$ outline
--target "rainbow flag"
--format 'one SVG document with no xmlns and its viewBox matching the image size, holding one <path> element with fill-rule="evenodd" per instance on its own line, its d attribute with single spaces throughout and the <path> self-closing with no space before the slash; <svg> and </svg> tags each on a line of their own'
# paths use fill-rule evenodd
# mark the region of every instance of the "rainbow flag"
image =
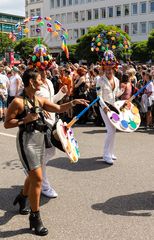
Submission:
<svg viewBox="0 0 154 240">
<path fill-rule="evenodd" d="M 61 36 L 62 42 L 61 49 L 62 47 L 62 49 L 65 53 L 67 59 L 69 59 L 69 53 L 66 41 L 65 37 L 63 35 Z"/>
</svg>

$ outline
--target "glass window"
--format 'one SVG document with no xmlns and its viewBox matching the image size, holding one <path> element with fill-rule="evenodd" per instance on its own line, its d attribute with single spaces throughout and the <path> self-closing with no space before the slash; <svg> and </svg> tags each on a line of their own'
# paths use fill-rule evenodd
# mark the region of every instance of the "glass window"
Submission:
<svg viewBox="0 0 154 240">
<path fill-rule="evenodd" d="M 91 20 L 92 18 L 92 11 L 91 10 L 87 10 L 87 20 Z"/>
<path fill-rule="evenodd" d="M 66 6 L 66 0 L 62 0 L 62 7 Z"/>
<path fill-rule="evenodd" d="M 60 0 L 56 0 L 56 7 L 60 7 Z"/>
<path fill-rule="evenodd" d="M 79 0 L 74 0 L 74 3 L 77 4 L 79 3 Z"/>
<path fill-rule="evenodd" d="M 121 16 L 121 6 L 116 6 L 116 15 L 117 17 Z"/>
<path fill-rule="evenodd" d="M 66 23 L 66 14 L 65 13 L 61 15 L 61 19 L 62 23 Z"/>
<path fill-rule="evenodd" d="M 42 9 L 38 8 L 36 10 L 36 16 L 41 16 L 41 10 Z"/>
<path fill-rule="evenodd" d="M 84 4 L 85 2 L 85 0 L 81 0 L 81 4 Z"/>
<path fill-rule="evenodd" d="M 79 20 L 79 16 L 78 12 L 74 12 L 74 22 L 78 22 Z"/>
<path fill-rule="evenodd" d="M 50 4 L 51 8 L 54 8 L 54 0 L 50 0 Z"/>
<path fill-rule="evenodd" d="M 117 28 L 121 29 L 121 25 L 119 24 L 114 26 L 119 27 Z"/>
<path fill-rule="evenodd" d="M 129 5 L 127 4 L 128 5 L 124 5 L 124 16 L 129 16 Z"/>
<path fill-rule="evenodd" d="M 31 17 L 35 16 L 35 9 L 31 9 L 30 11 L 30 15 Z"/>
<path fill-rule="evenodd" d="M 72 23 L 72 12 L 68 13 L 67 14 L 67 23 Z"/>
<path fill-rule="evenodd" d="M 154 1 L 151 1 L 150 4 L 150 12 L 154 12 Z"/>
<path fill-rule="evenodd" d="M 85 21 L 85 11 L 80 11 L 80 17 L 81 21 Z"/>
<path fill-rule="evenodd" d="M 132 23 L 132 35 L 136 35 L 138 32 L 138 23 Z"/>
<path fill-rule="evenodd" d="M 72 0 L 68 0 L 68 5 L 72 5 Z"/>
<path fill-rule="evenodd" d="M 74 29 L 74 38 L 77 39 L 78 39 L 79 36 L 78 29 Z"/>
<path fill-rule="evenodd" d="M 109 7 L 108 10 L 108 14 L 109 18 L 112 18 L 113 16 L 113 7 Z"/>
<path fill-rule="evenodd" d="M 124 30 L 128 35 L 129 33 L 129 24 L 124 24 Z"/>
<path fill-rule="evenodd" d="M 106 8 L 101 8 L 100 10 L 101 14 L 101 18 L 106 18 Z"/>
<path fill-rule="evenodd" d="M 141 2 L 140 5 L 140 12 L 143 14 L 147 12 L 147 3 L 145 2 Z"/>
<path fill-rule="evenodd" d="M 31 38 L 33 36 L 35 36 L 35 27 L 36 26 L 32 25 L 30 27 L 30 34 Z"/>
<path fill-rule="evenodd" d="M 94 14 L 94 19 L 99 19 L 99 13 L 98 9 L 95 9 L 93 10 Z"/>
<path fill-rule="evenodd" d="M 80 29 L 81 36 L 84 35 L 85 35 L 85 29 L 83 28 Z"/>
<path fill-rule="evenodd" d="M 34 0 L 30 0 L 30 3 L 34 3 L 36 1 Z"/>
<path fill-rule="evenodd" d="M 142 34 L 146 34 L 147 32 L 147 26 L 146 22 L 142 22 L 141 24 L 140 22 L 140 33 Z"/>
<path fill-rule="evenodd" d="M 138 14 L 138 4 L 137 3 L 133 3 L 132 6 L 132 15 L 134 15 Z"/>
<path fill-rule="evenodd" d="M 151 32 L 154 28 L 154 21 L 150 22 L 149 23 L 149 29 Z"/>
</svg>

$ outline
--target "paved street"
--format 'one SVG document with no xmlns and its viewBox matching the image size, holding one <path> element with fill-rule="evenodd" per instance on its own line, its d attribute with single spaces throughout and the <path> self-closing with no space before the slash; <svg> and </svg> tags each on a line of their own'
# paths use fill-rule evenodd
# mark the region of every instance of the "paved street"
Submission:
<svg viewBox="0 0 154 240">
<path fill-rule="evenodd" d="M 28 228 L 28 217 L 17 215 L 18 208 L 12 205 L 13 200 L 18 193 L 23 183 L 25 177 L 16 151 L 15 140 L 16 129 L 5 130 L 1 123 L 0 128 L 0 192 L 0 238 L 21 240 L 25 239 L 29 240 L 34 239 L 67 240 L 154 240 L 154 142 L 154 132 L 146 133 L 142 130 L 132 134 L 117 133 L 116 140 L 116 149 L 115 154 L 119 157 L 114 166 L 110 167 L 101 162 L 103 140 L 105 136 L 104 128 L 90 126 L 86 127 L 77 127 L 74 129 L 80 146 L 81 158 L 77 164 L 70 164 L 65 155 L 57 150 L 56 158 L 49 162 L 47 170 L 50 181 L 59 194 L 58 199 L 50 200 L 42 196 L 41 203 L 41 214 L 45 225 L 49 230 L 49 235 L 41 238 L 31 234 Z M 2 133 L 11 134 L 9 135 L 3 135 Z"/>
</svg>

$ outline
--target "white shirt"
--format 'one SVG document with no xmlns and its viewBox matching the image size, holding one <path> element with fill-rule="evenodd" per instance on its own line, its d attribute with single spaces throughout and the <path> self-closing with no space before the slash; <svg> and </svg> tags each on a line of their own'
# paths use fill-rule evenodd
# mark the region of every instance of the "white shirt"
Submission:
<svg viewBox="0 0 154 240">
<path fill-rule="evenodd" d="M 8 88 L 9 80 L 6 75 L 4 75 L 0 73 L 0 93 L 4 95 L 4 96 L 8 95 Z"/>
<path fill-rule="evenodd" d="M 116 99 L 116 97 L 121 96 L 123 92 L 119 89 L 119 80 L 115 77 L 113 77 L 114 83 L 115 83 L 115 87 L 113 91 L 110 83 L 106 76 L 104 74 L 104 76 L 99 78 L 97 81 L 96 88 L 97 94 L 100 98 L 100 103 L 103 108 L 107 105 L 103 102 L 107 102 L 113 105 L 114 105 L 114 103 Z"/>
<path fill-rule="evenodd" d="M 150 93 L 152 94 L 149 96 L 150 105 L 152 105 L 152 101 L 154 101 L 154 83 L 152 82 L 150 82 L 148 86 L 147 85 L 146 90 Z"/>
<path fill-rule="evenodd" d="M 61 89 L 55 96 L 54 93 L 54 88 L 52 82 L 48 79 L 46 79 L 47 83 L 48 84 L 43 84 L 41 87 L 40 91 L 37 91 L 36 94 L 38 96 L 43 97 L 47 99 L 51 102 L 56 103 L 62 99 L 66 94 L 61 91 Z M 50 118 L 46 119 L 47 122 L 52 126 L 54 125 L 55 121 L 55 113 L 51 113 L 50 111 L 49 115 L 50 113 Z"/>
<path fill-rule="evenodd" d="M 18 96 L 22 93 L 23 89 L 23 85 L 22 80 L 18 73 L 15 74 L 15 75 L 10 78 L 9 85 L 9 96 L 16 96 L 17 95 Z M 18 79 L 20 81 L 19 85 L 20 84 L 18 93 L 16 95 L 17 81 Z"/>
</svg>

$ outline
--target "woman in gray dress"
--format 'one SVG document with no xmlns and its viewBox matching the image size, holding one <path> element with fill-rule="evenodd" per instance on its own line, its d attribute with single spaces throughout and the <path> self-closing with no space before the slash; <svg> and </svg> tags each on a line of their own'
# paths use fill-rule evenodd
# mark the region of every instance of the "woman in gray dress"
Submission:
<svg viewBox="0 0 154 240">
<path fill-rule="evenodd" d="M 17 148 L 19 155 L 21 161 L 28 174 L 24 184 L 24 188 L 14 201 L 14 205 L 19 204 L 19 210 L 20 214 L 27 214 L 30 212 L 26 208 L 26 198 L 28 197 L 30 204 L 31 210 L 29 219 L 30 223 L 30 229 L 35 230 L 35 234 L 38 235 L 43 236 L 48 234 L 48 229 L 44 227 L 39 213 L 40 201 L 41 186 L 42 180 L 42 168 L 41 168 L 43 160 L 45 147 L 44 138 L 46 130 L 46 126 L 44 121 L 43 110 L 50 112 L 57 112 L 59 113 L 64 112 L 76 105 L 79 104 L 87 105 L 87 101 L 83 99 L 74 100 L 70 102 L 60 105 L 54 104 L 47 100 L 47 99 L 35 96 L 36 91 L 39 91 L 42 84 L 40 73 L 28 70 L 23 74 L 24 91 L 22 96 L 15 98 L 8 108 L 6 119 L 4 124 L 5 128 L 10 128 L 19 127 L 17 138 Z"/>
</svg>

